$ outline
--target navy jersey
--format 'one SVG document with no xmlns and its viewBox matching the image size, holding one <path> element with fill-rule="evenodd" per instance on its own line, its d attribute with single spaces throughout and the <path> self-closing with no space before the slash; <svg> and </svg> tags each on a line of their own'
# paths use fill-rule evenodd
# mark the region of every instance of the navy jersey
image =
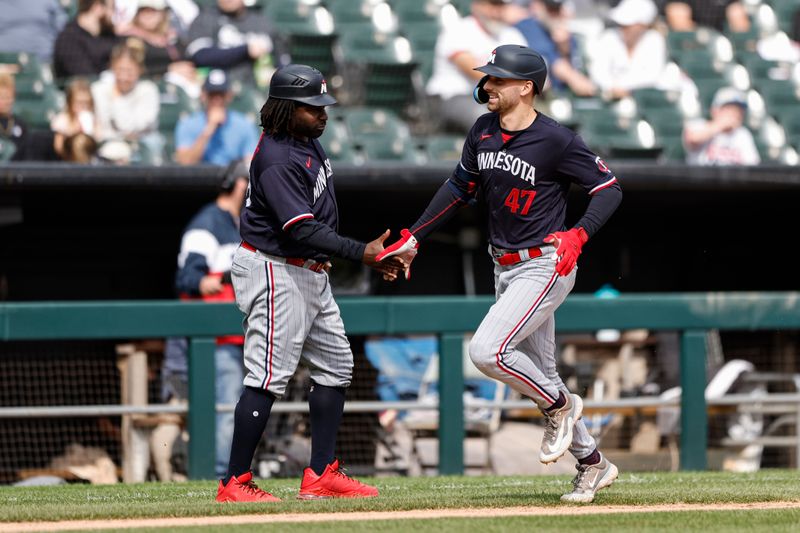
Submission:
<svg viewBox="0 0 800 533">
<path fill-rule="evenodd" d="M 475 182 L 488 208 L 488 229 L 490 243 L 496 247 L 507 249 L 521 249 L 541 245 L 548 234 L 564 229 L 565 211 L 568 191 L 571 183 L 576 183 L 590 194 L 611 186 L 616 186 L 616 179 L 600 157 L 591 152 L 577 134 L 540 112 L 528 128 L 519 132 L 506 141 L 496 113 L 489 113 L 479 118 L 470 130 L 463 149 L 459 169 L 450 180 Z M 462 182 L 459 187 L 467 189 Z"/>
<path fill-rule="evenodd" d="M 242 239 L 264 253 L 285 257 L 311 258 L 323 262 L 329 257 L 291 238 L 288 232 L 292 226 L 302 220 L 312 218 L 334 229 L 338 230 L 338 212 L 333 186 L 331 164 L 318 140 L 313 139 L 305 143 L 290 136 L 273 137 L 263 133 L 251 162 L 249 187 L 241 218 L 240 231 Z"/>
</svg>

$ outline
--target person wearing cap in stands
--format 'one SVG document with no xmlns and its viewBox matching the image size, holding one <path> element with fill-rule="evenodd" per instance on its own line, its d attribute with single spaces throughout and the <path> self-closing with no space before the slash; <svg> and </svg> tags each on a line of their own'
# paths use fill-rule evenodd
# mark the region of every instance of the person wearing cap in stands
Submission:
<svg viewBox="0 0 800 533">
<path fill-rule="evenodd" d="M 636 89 L 657 86 L 666 65 L 666 43 L 664 37 L 651 27 L 657 16 L 657 9 L 652 0 L 622 0 L 609 14 L 609 18 L 616 26 L 603 32 L 595 43 L 590 45 L 590 78 L 600 89 L 605 99 L 618 99 L 626 96 Z"/>
<path fill-rule="evenodd" d="M 241 113 L 228 108 L 232 95 L 227 73 L 222 70 L 211 70 L 204 83 L 200 99 L 205 109 L 180 119 L 176 127 L 175 138 L 176 153 L 175 159 L 179 164 L 188 165 L 204 162 L 220 165 L 226 165 L 234 160 L 249 159 L 258 142 L 258 132 L 256 126 Z"/>
<path fill-rule="evenodd" d="M 175 280 L 175 289 L 181 299 L 214 302 L 231 302 L 235 300 L 231 278 L 231 267 L 233 255 L 239 243 L 239 218 L 249 180 L 249 168 L 243 161 L 233 161 L 226 168 L 219 183 L 216 199 L 200 209 L 190 221 L 182 236 Z M 244 338 L 240 335 L 217 337 L 215 355 L 215 395 L 217 404 L 235 404 L 241 392 L 244 373 L 242 359 Z M 166 343 L 162 371 L 162 385 L 164 401 L 178 404 L 186 401 L 188 396 L 187 342 L 185 338 L 169 338 Z M 161 481 L 173 481 L 170 462 L 172 444 L 180 432 L 177 422 L 161 424 L 150 438 L 158 476 Z M 233 431 L 233 413 L 225 412 L 216 414 L 216 451 L 215 468 L 217 475 L 222 476 L 226 472 Z"/>
<path fill-rule="evenodd" d="M 716 165 L 720 166 L 737 165 L 756 165 L 760 163 L 760 157 L 751 132 L 743 125 L 747 108 L 746 96 L 741 92 L 731 87 L 722 87 L 715 93 L 710 110 L 711 120 L 698 119 L 688 122 L 684 128 L 684 144 L 687 151 L 686 162 L 693 165 Z"/>
<path fill-rule="evenodd" d="M 304 471 L 298 498 L 309 500 L 342 497 L 375 497 L 379 490 L 345 475 L 335 454 L 336 438 L 344 409 L 345 395 L 352 379 L 353 357 L 338 307 L 332 295 L 328 275 L 330 257 L 336 256 L 371 266 L 383 274 L 385 280 L 393 280 L 404 267 L 402 259 L 383 264 L 376 261 L 390 230 L 368 244 L 338 235 L 338 213 L 332 165 L 318 139 L 323 134 L 328 118 L 326 107 L 337 102 L 327 91 L 327 82 L 317 68 L 293 63 L 277 70 L 271 78 L 269 96 L 261 111 L 262 135 L 250 166 L 251 179 L 240 221 L 241 244 L 235 253 L 231 270 L 237 306 L 244 315 L 246 385 L 236 406 L 232 448 L 227 474 L 218 484 L 217 502 L 274 502 L 280 499 L 254 485 L 251 464 L 269 418 L 272 406 L 284 393 L 300 362 L 308 367 L 311 383 L 308 395 L 311 448 L 310 464 Z"/>
</svg>

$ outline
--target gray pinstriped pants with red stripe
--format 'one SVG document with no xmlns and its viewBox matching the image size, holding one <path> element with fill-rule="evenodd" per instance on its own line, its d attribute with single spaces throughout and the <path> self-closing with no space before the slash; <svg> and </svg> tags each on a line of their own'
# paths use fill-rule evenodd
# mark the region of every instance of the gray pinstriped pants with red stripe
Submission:
<svg viewBox="0 0 800 533">
<path fill-rule="evenodd" d="M 309 368 L 311 379 L 318 384 L 333 387 L 349 387 L 352 377 L 353 357 L 338 307 L 332 296 L 328 274 L 282 263 L 261 253 L 248 250 L 240 246 L 235 253 L 231 270 L 237 305 L 244 314 L 243 325 L 245 334 L 244 359 L 247 372 L 243 385 L 267 390 L 279 399 L 284 393 L 287 385 L 301 361 Z"/>
<path fill-rule="evenodd" d="M 531 398 L 541 409 L 550 406 L 558 397 L 558 391 L 569 392 L 556 371 L 555 328 L 554 313 L 574 286 L 577 267 L 564 279 L 555 272 L 554 247 L 545 246 L 542 256 L 509 266 L 495 265 L 496 303 L 492 306 L 475 333 L 469 345 L 469 353 L 473 362 L 484 374 L 505 383 L 524 396 Z M 597 446 L 581 419 L 575 426 L 570 452 L 578 459 L 588 456 Z"/>
</svg>

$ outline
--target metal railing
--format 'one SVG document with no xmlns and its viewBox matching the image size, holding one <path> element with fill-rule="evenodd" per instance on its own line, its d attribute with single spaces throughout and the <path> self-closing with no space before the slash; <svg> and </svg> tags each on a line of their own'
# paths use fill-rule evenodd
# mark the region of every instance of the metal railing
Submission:
<svg viewBox="0 0 800 533">
<path fill-rule="evenodd" d="M 0 304 L 0 340 L 95 339 L 124 339 L 189 336 L 189 400 L 187 409 L 177 406 L 100 406 L 116 414 L 186 412 L 191 437 L 189 445 L 189 473 L 192 478 L 214 478 L 215 405 L 213 391 L 215 336 L 241 332 L 241 315 L 232 304 L 165 301 L 139 301 L 131 302 L 69 302 Z M 706 330 L 713 329 L 743 330 L 800 329 L 800 293 L 727 293 L 626 295 L 609 300 L 579 295 L 570 296 L 555 314 L 558 332 L 583 332 L 607 328 L 624 329 L 677 330 L 681 332 L 681 412 L 680 461 L 681 469 L 705 469 L 708 422 L 705 395 Z M 414 402 L 350 402 L 346 409 L 379 410 L 390 408 L 439 408 L 439 473 L 452 474 L 463 472 L 464 418 L 453 414 L 464 411 L 462 354 L 464 333 L 474 331 L 494 300 L 489 297 L 444 297 L 342 298 L 338 302 L 349 335 L 377 334 L 436 333 L 439 337 L 439 406 Z M 32 416 L 37 408 L 15 407 L 0 410 L 0 416 Z M 617 400 L 627 406 L 661 405 L 657 398 Z M 587 402 L 587 407 L 612 407 L 610 402 Z M 51 416 L 58 416 L 62 407 L 50 407 Z M 276 405 L 275 410 L 302 408 Z"/>
</svg>

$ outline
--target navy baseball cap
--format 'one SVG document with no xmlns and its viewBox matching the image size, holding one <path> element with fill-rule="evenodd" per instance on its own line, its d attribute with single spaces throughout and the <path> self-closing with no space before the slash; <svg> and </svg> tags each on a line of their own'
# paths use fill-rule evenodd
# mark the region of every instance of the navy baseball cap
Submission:
<svg viewBox="0 0 800 533">
<path fill-rule="evenodd" d="M 290 64 L 276 70 L 270 81 L 269 98 L 297 101 L 312 106 L 326 106 L 336 104 L 337 100 L 327 92 L 327 83 L 320 71 L 310 66 L 298 64 Z"/>
<path fill-rule="evenodd" d="M 229 92 L 230 86 L 227 74 L 224 70 L 218 69 L 214 69 L 209 72 L 203 85 L 203 90 L 207 93 L 218 93 Z"/>
<path fill-rule="evenodd" d="M 503 45 L 494 49 L 486 65 L 473 69 L 487 75 L 500 78 L 530 80 L 534 83 L 537 93 L 541 94 L 546 80 L 547 72 L 547 67 L 542 55 L 528 47 L 520 45 Z"/>
</svg>

